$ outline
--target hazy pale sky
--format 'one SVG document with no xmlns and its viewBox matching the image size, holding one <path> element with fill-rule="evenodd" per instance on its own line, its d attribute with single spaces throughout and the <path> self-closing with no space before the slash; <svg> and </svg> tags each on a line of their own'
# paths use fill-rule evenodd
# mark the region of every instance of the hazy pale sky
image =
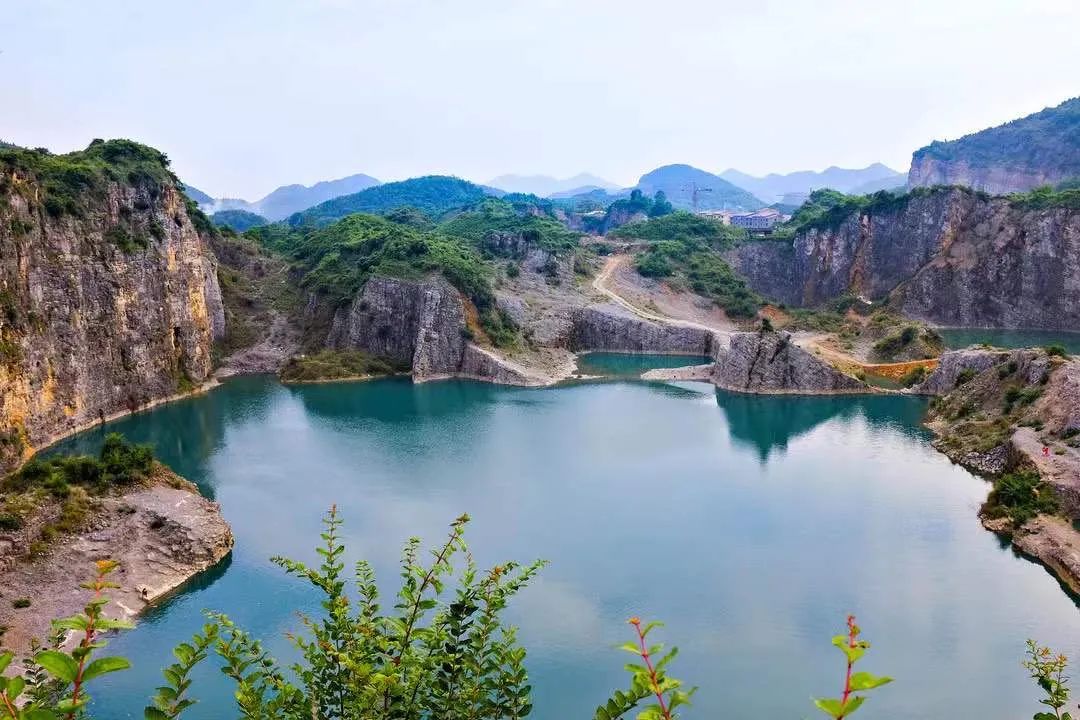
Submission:
<svg viewBox="0 0 1080 720">
<path fill-rule="evenodd" d="M 684 161 L 714 172 L 733 167 L 755 174 L 883 162 L 904 172 L 914 149 L 1023 115 L 1080 94 L 1080 0 L 664 0 L 185 0 L 172 2 L 105 0 L 2 0 L 0 15 L 0 139 L 62 151 L 84 147 L 92 138 L 131 137 L 168 152 L 180 177 L 212 195 L 257 198 L 280 184 L 336 178 L 361 171 L 385 180 L 442 172 L 483 182 L 504 172 L 566 176 L 587 170 L 626 186 L 657 165 Z"/>
</svg>

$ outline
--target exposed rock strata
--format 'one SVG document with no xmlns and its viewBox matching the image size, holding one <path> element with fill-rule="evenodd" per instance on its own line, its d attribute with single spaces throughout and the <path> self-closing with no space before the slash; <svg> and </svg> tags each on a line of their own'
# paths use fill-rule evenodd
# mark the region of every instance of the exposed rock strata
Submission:
<svg viewBox="0 0 1080 720">
<path fill-rule="evenodd" d="M 872 205 L 870 209 L 853 213 L 834 227 L 815 227 L 798 232 L 792 242 L 748 242 L 727 256 L 755 290 L 774 300 L 796 306 L 813 306 L 850 293 L 873 301 L 886 299 L 903 314 L 933 323 L 950 326 L 1023 328 L 1080 329 L 1080 210 L 1061 207 L 1038 209 L 1000 197 L 990 197 L 959 188 L 944 188 L 914 193 L 899 201 Z"/>
<path fill-rule="evenodd" d="M 110 183 L 103 198 L 92 203 L 85 213 L 54 216 L 28 201 L 26 193 L 12 192 L 0 199 L 0 299 L 4 309 L 2 324 L 5 351 L 0 361 L 0 471 L 9 469 L 31 451 L 74 430 L 121 411 L 129 411 L 202 382 L 211 374 L 211 342 L 224 331 L 224 317 L 214 255 L 188 215 L 183 196 L 175 186 L 138 186 Z M 122 247 L 117 228 L 142 243 Z"/>
<path fill-rule="evenodd" d="M 371 279 L 352 303 L 335 314 L 327 341 L 328 346 L 337 349 L 356 349 L 409 366 L 414 380 L 421 381 L 449 377 L 465 377 L 507 384 L 528 385 L 544 384 L 544 380 L 531 375 L 524 369 L 470 342 L 465 302 L 459 292 L 443 278 L 436 276 L 422 280 L 408 280 L 378 277 Z"/>
<path fill-rule="evenodd" d="M 787 332 L 734 332 L 718 335 L 713 353 L 715 360 L 711 378 L 718 387 L 734 391 L 774 394 L 824 394 L 866 392 L 868 387 L 856 379 L 837 370 L 827 363 L 794 344 Z"/>
<path fill-rule="evenodd" d="M 679 354 L 708 356 L 713 354 L 715 338 L 714 334 L 702 328 L 660 323 L 640 318 L 629 311 L 612 304 L 581 307 L 572 316 L 573 327 L 569 341 L 569 348 L 575 352 L 588 351 L 604 351 L 638 353 Z"/>
<path fill-rule="evenodd" d="M 31 637 L 47 638 L 50 619 L 80 612 L 88 597 L 77 585 L 94 573 L 93 561 L 110 557 L 121 564 L 112 579 L 122 587 L 110 592 L 112 601 L 107 609 L 109 616 L 131 618 L 197 574 L 219 563 L 230 551 L 234 543 L 232 532 L 220 513 L 219 505 L 203 497 L 193 485 L 161 467 L 154 482 L 118 496 L 99 499 L 92 526 L 78 535 L 54 538 L 44 556 L 32 559 L 21 558 L 31 537 L 0 535 L 0 625 L 6 626 L 4 645 L 18 653 L 27 652 Z M 30 598 L 30 608 L 14 609 L 13 600 Z"/>
</svg>

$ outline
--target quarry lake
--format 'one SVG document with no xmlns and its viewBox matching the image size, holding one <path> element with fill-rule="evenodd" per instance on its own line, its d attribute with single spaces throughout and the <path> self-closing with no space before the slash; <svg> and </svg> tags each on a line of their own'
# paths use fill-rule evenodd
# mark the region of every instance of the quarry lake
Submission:
<svg viewBox="0 0 1080 720">
<path fill-rule="evenodd" d="M 837 695 L 843 680 L 842 656 L 829 642 L 853 611 L 873 645 L 862 669 L 896 677 L 896 683 L 876 692 L 864 712 L 880 718 L 939 718 L 946 714 L 992 719 L 1031 716 L 1038 692 L 1019 665 L 1029 636 L 1075 656 L 1080 650 L 1080 615 L 1074 602 L 1042 567 L 1020 558 L 981 527 L 976 516 L 988 486 L 935 451 L 920 424 L 926 402 L 898 396 L 770 397 L 727 394 L 701 383 L 589 382 L 535 391 L 456 381 L 416 385 L 400 380 L 284 387 L 268 376 L 233 379 L 212 392 L 107 425 L 155 448 L 163 460 L 219 502 L 237 537 L 232 558 L 142 619 L 137 629 L 115 640 L 110 649 L 133 660 L 135 670 L 108 676 L 98 689 L 97 716 L 139 719 L 174 645 L 201 626 L 204 608 L 223 611 L 264 641 L 281 660 L 292 656 L 285 632 L 301 628 L 296 611 L 318 612 L 317 595 L 268 561 L 274 554 L 314 561 L 322 514 L 334 502 L 341 508 L 350 555 L 372 560 L 390 608 L 401 545 L 412 534 L 436 544 L 461 512 L 472 514 L 467 540 L 481 565 L 545 557 L 552 563 L 512 605 L 508 618 L 519 626 L 536 699 L 534 717 L 544 720 L 588 719 L 610 691 L 627 683 L 619 644 L 628 639 L 630 615 L 666 621 L 658 639 L 681 646 L 672 674 L 701 687 L 685 718 L 796 718 L 816 715 L 809 697 Z M 192 720 L 235 718 L 230 686 L 214 667 L 197 672 Z M 101 442 L 101 430 L 68 439 L 59 449 L 91 451 Z"/>
</svg>

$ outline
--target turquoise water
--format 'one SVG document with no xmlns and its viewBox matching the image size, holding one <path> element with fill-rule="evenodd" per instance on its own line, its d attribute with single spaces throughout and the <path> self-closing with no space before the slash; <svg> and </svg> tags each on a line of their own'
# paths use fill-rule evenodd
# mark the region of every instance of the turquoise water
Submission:
<svg viewBox="0 0 1080 720">
<path fill-rule="evenodd" d="M 109 427 L 155 446 L 163 459 L 219 501 L 238 538 L 232 560 L 144 618 L 138 629 L 117 639 L 112 649 L 133 659 L 137 669 L 107 677 L 95 703 L 98 718 L 139 718 L 175 643 L 200 626 L 203 608 L 225 611 L 265 641 L 278 657 L 291 657 L 285 633 L 299 626 L 295 610 L 317 611 L 317 596 L 267 561 L 278 553 L 312 561 L 322 512 L 333 502 L 342 509 L 350 551 L 373 561 L 388 593 L 396 589 L 396 564 L 402 542 L 413 533 L 435 542 L 458 513 L 471 512 L 470 544 L 481 563 L 542 557 L 552 561 L 538 582 L 517 599 L 509 616 L 521 627 L 540 720 L 586 719 L 611 688 L 624 686 L 624 655 L 613 647 L 627 639 L 627 616 L 665 619 L 662 639 L 682 647 L 674 673 L 701 688 L 685 718 L 812 718 L 811 695 L 835 695 L 842 680 L 841 656 L 829 643 L 849 611 L 857 614 L 873 646 L 864 668 L 898 678 L 869 701 L 867 717 L 939 720 L 952 707 L 965 717 L 1014 718 L 1033 714 L 1036 691 L 1019 665 L 1026 637 L 1040 638 L 1075 656 L 1080 649 L 1080 612 L 1045 569 L 1017 557 L 980 527 L 975 515 L 988 487 L 932 449 L 919 423 L 925 403 L 908 397 L 760 397 L 719 393 L 707 385 L 613 382 L 527 390 L 458 381 L 412 385 L 406 379 L 283 388 L 271 378 L 234 379 L 214 392 L 118 421 Z M 197 675 L 192 720 L 234 718 L 229 687 L 213 667 Z M 91 450 L 101 441 L 99 430 L 65 442 L 66 449 Z"/>
<path fill-rule="evenodd" d="M 578 356 L 578 372 L 588 375 L 601 375 L 613 377 L 638 377 L 646 371 L 654 369 L 697 365 L 712 362 L 707 356 L 690 356 L 643 354 L 588 353 Z"/>
<path fill-rule="evenodd" d="M 938 330 L 949 348 L 964 348 L 970 345 L 982 343 L 1005 348 L 1044 347 L 1050 345 L 1061 345 L 1071 354 L 1080 354 L 1080 333 L 1060 331 L 945 328 Z"/>
</svg>

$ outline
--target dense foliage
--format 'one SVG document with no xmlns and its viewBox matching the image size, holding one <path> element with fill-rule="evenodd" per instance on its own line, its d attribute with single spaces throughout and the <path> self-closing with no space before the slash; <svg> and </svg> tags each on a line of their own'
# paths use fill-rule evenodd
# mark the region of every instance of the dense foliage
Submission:
<svg viewBox="0 0 1080 720">
<path fill-rule="evenodd" d="M 374 357 L 364 352 L 353 350 L 325 350 L 308 355 L 293 356 L 278 373 L 282 381 L 288 383 L 298 383 L 353 378 L 360 378 L 393 374 L 406 371 L 408 368 L 387 359 Z"/>
<path fill-rule="evenodd" d="M 723 250 L 730 249 L 747 236 L 744 230 L 724 225 L 718 221 L 684 212 L 676 213 L 625 226 L 611 233 L 614 237 L 631 240 L 642 240 L 649 243 L 647 250 L 637 257 L 636 266 L 639 273 L 646 277 L 662 278 L 687 286 L 696 292 L 712 299 L 732 317 L 753 317 L 762 301 L 748 287 L 744 279 L 730 267 L 721 254 Z"/>
<path fill-rule="evenodd" d="M 5 478 L 1 487 L 5 490 L 20 492 L 39 488 L 61 497 L 69 494 L 71 486 L 80 486 L 100 493 L 115 487 L 128 485 L 146 478 L 152 470 L 155 462 L 153 454 L 149 447 L 133 445 L 120 435 L 113 433 L 106 437 L 97 458 L 84 455 L 66 455 L 43 459 L 37 458 L 30 460 L 20 469 Z"/>
<path fill-rule="evenodd" d="M 633 189 L 628 197 L 620 198 L 609 205 L 606 212 L 606 218 L 621 217 L 628 217 L 639 213 L 643 213 L 651 218 L 659 217 L 674 212 L 674 207 L 662 190 L 657 191 L 652 197 L 644 193 L 639 189 Z"/>
<path fill-rule="evenodd" d="M 178 182 L 169 169 L 168 157 L 157 150 L 130 140 L 119 139 L 106 141 L 96 139 L 84 150 L 55 156 L 45 149 L 28 149 L 11 146 L 0 148 L 0 195 L 14 190 L 28 193 L 28 199 L 41 203 L 47 213 L 55 217 L 67 214 L 80 216 L 85 212 L 89 200 L 102 197 L 110 182 L 145 188 L 153 196 L 159 194 L 162 186 Z"/>
<path fill-rule="evenodd" d="M 235 209 L 233 210 L 225 210 L 214 213 L 210 218 L 214 223 L 220 227 L 227 227 L 237 232 L 243 232 L 251 228 L 267 224 L 268 220 L 260 215 L 244 210 Z"/>
<path fill-rule="evenodd" d="M 1058 511 L 1058 502 L 1052 490 L 1041 479 L 1037 471 L 1029 470 L 1019 470 L 999 476 L 994 482 L 993 488 L 982 511 L 990 517 L 1008 517 L 1018 526 L 1042 513 L 1052 514 Z"/>
<path fill-rule="evenodd" d="M 289 217 L 286 222 L 292 226 L 325 225 L 354 213 L 366 213 L 381 214 L 403 206 L 413 207 L 431 216 L 437 216 L 447 211 L 477 202 L 490 194 L 483 187 L 461 179 L 447 176 L 428 176 L 375 186 L 356 193 L 335 198 Z"/>
<path fill-rule="evenodd" d="M 1080 176 L 1080 98 L 1073 98 L 1059 105 L 1001 125 L 964 136 L 956 140 L 947 142 L 936 141 L 916 151 L 913 156 L 913 164 L 924 158 L 953 162 L 964 162 L 973 167 L 1034 168 L 1056 172 L 1064 177 Z"/>
<path fill-rule="evenodd" d="M 351 300 L 369 278 L 377 275 L 405 278 L 419 278 L 432 273 L 440 273 L 483 309 L 492 305 L 491 271 L 474 248 L 462 240 L 437 233 L 425 232 L 372 215 L 354 214 L 326 227 L 291 229 L 278 225 L 252 229 L 249 233 L 271 248 L 287 255 L 302 273 L 301 285 L 325 296 L 336 304 Z"/>
<path fill-rule="evenodd" d="M 504 199 L 487 198 L 442 223 L 438 230 L 448 235 L 466 239 L 479 248 L 485 249 L 484 240 L 492 233 L 505 233 L 518 235 L 530 243 L 551 251 L 567 251 L 577 247 L 580 235 L 555 220 L 528 212 L 520 213 L 511 202 Z"/>
</svg>

